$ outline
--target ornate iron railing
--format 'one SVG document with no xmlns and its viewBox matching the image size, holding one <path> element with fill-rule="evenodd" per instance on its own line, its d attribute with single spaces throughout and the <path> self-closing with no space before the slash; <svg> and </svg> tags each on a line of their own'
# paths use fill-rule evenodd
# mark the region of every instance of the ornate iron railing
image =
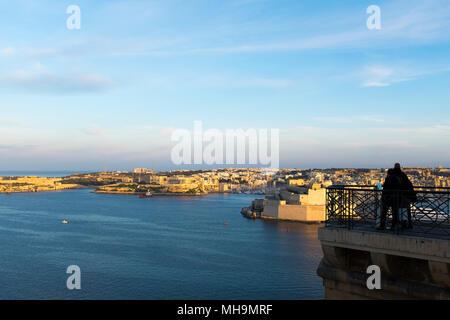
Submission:
<svg viewBox="0 0 450 320">
<path fill-rule="evenodd" d="M 392 230 L 398 233 L 404 232 L 433 235 L 450 239 L 450 188 L 428 187 L 414 187 L 414 192 L 399 190 L 394 191 L 380 190 L 375 186 L 332 186 L 327 188 L 327 199 L 326 209 L 327 217 L 325 226 L 339 226 L 351 229 L 356 228 L 369 228 L 375 230 L 382 225 L 382 212 L 386 212 L 386 227 L 392 226 L 396 213 L 398 222 Z M 409 221 L 412 225 L 412 229 L 405 228 Z"/>
</svg>

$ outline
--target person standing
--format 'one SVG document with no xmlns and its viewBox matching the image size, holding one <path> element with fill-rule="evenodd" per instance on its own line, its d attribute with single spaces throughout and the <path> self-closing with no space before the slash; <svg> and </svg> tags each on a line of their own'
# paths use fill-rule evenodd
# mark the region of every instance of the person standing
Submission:
<svg viewBox="0 0 450 320">
<path fill-rule="evenodd" d="M 400 181 L 398 179 L 394 174 L 394 169 L 389 169 L 383 185 L 382 200 L 381 198 L 382 203 L 382 207 L 379 227 L 377 227 L 377 230 L 386 230 L 386 221 L 387 213 L 390 207 L 392 210 L 392 228 L 397 224 L 398 216 L 398 201 L 397 196 L 400 185 Z"/>
<path fill-rule="evenodd" d="M 386 219 L 389 208 L 392 208 L 392 225 L 391 229 L 395 229 L 399 224 L 401 222 L 403 228 L 412 228 L 411 207 L 411 202 L 417 201 L 417 197 L 412 184 L 406 174 L 402 171 L 399 163 L 396 163 L 393 169 L 388 169 L 387 176 L 383 185 L 382 202 L 382 208 L 380 220 L 380 225 L 376 230 L 384 230 L 386 227 Z M 408 221 L 399 221 L 399 211 L 404 209 L 407 211 Z"/>
<path fill-rule="evenodd" d="M 401 221 L 403 228 L 412 229 L 413 227 L 412 223 L 411 210 L 411 203 L 417 201 L 417 195 L 415 191 L 412 183 L 406 174 L 402 171 L 399 163 L 394 164 L 394 174 L 399 178 L 400 182 L 399 205 L 400 210 L 406 209 L 407 213 L 407 221 Z"/>
</svg>

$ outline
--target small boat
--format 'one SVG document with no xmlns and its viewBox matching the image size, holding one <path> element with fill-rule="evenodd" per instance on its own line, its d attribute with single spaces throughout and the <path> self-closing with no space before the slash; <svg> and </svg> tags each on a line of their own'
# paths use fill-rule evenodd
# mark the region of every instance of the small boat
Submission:
<svg viewBox="0 0 450 320">
<path fill-rule="evenodd" d="M 70 223 L 66 220 L 62 220 L 62 224 L 67 224 Z"/>
<path fill-rule="evenodd" d="M 152 197 L 152 193 L 149 191 L 148 190 L 145 194 L 141 194 L 140 193 L 139 198 L 148 198 Z"/>
</svg>

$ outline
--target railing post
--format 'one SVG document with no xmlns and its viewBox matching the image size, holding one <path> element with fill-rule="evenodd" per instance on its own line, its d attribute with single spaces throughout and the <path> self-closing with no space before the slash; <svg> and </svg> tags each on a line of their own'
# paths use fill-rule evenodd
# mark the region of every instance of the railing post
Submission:
<svg viewBox="0 0 450 320">
<path fill-rule="evenodd" d="M 348 190 L 347 199 L 347 217 L 348 229 L 350 229 L 352 228 L 351 221 L 351 207 L 352 201 L 351 203 L 352 197 L 352 190 Z"/>
</svg>

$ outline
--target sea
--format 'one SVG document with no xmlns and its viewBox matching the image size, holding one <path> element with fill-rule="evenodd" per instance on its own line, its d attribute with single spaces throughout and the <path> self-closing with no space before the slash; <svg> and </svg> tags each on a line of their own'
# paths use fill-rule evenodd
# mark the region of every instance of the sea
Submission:
<svg viewBox="0 0 450 320">
<path fill-rule="evenodd" d="M 136 196 L 96 194 L 87 189 L 49 192 L 0 194 L 0 299 L 229 299 L 324 299 L 322 279 L 315 274 L 323 254 L 316 234 L 320 226 L 292 222 L 249 220 L 241 216 L 240 209 L 251 204 L 252 200 L 262 196 L 242 194 L 220 194 L 192 197 L 155 197 L 142 199 Z M 80 289 L 68 290 L 67 280 L 72 274 L 66 270 L 74 265 L 80 268 Z M 61 224 L 64 219 L 69 224 Z"/>
</svg>

